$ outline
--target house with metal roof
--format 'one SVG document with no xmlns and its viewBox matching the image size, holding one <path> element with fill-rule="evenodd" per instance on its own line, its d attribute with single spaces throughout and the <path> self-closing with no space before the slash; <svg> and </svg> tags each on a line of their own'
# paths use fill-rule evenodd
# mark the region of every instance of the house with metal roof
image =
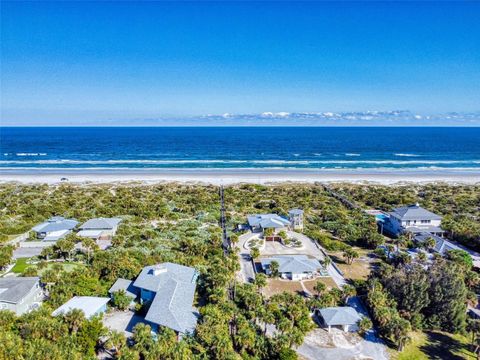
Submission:
<svg viewBox="0 0 480 360">
<path fill-rule="evenodd" d="M 441 228 L 441 223 L 442 217 L 423 208 L 418 204 L 419 203 L 393 209 L 393 211 L 389 213 L 384 225 L 384 230 L 395 236 L 401 235 L 402 233 L 409 232 L 416 234 L 417 233 L 425 232 L 437 235 L 442 235 L 443 231 Z"/>
<path fill-rule="evenodd" d="M 63 217 L 55 216 L 40 224 L 39 224 L 32 228 L 32 231 L 35 232 L 36 238 L 43 241 L 57 241 L 63 238 L 70 233 L 78 225 L 78 221 L 71 219 L 66 219 Z"/>
<path fill-rule="evenodd" d="M 272 262 L 278 263 L 278 271 L 281 277 L 285 279 L 296 280 L 300 280 L 313 277 L 321 273 L 323 267 L 317 259 L 308 258 L 306 255 L 280 255 L 276 256 L 261 258 L 260 263 L 263 271 L 268 275 L 272 274 L 271 266 Z"/>
<path fill-rule="evenodd" d="M 39 306 L 43 300 L 44 296 L 43 290 L 40 285 L 39 277 L 7 277 L 3 278 L 0 278 L 0 310 L 10 310 L 14 312 L 18 315 L 20 315 L 33 309 Z"/>
<path fill-rule="evenodd" d="M 332 327 L 340 327 L 345 332 L 356 330 L 356 325 L 361 319 L 361 317 L 356 310 L 352 307 L 348 306 L 342 307 L 332 307 L 319 309 L 317 312 L 324 326 L 328 328 L 328 332 L 330 332 Z"/>
<path fill-rule="evenodd" d="M 82 311 L 87 319 L 89 319 L 95 316 L 100 315 L 106 312 L 107 308 L 107 304 L 110 299 L 106 297 L 80 296 L 75 296 L 69 300 L 54 311 L 52 312 L 52 316 L 64 315 L 74 309 L 77 309 Z"/>
<path fill-rule="evenodd" d="M 417 243 L 421 244 L 426 243 L 427 239 L 432 238 L 435 242 L 435 244 L 431 250 L 441 255 L 445 255 L 448 251 L 455 250 L 463 250 L 463 249 L 451 242 L 446 239 L 430 233 L 424 232 L 415 235 L 414 239 Z"/>
<path fill-rule="evenodd" d="M 195 329 L 199 315 L 193 304 L 196 287 L 196 281 L 199 273 L 193 268 L 172 263 L 167 262 L 151 266 L 145 266 L 133 284 L 135 288 L 139 289 L 140 302 L 150 304 L 145 319 L 151 326 L 154 331 L 158 330 L 158 326 L 164 326 L 176 331 L 179 335 L 184 334 L 193 333 Z"/>
<path fill-rule="evenodd" d="M 122 219 L 120 218 L 95 218 L 89 220 L 80 226 L 80 230 L 77 234 L 78 236 L 91 238 L 95 240 L 110 240 L 115 234 Z"/>
<path fill-rule="evenodd" d="M 252 215 L 247 216 L 248 223 L 253 232 L 259 231 L 261 232 L 267 229 L 272 229 L 276 232 L 288 229 L 290 225 L 290 221 L 276 214 L 258 214 Z"/>
</svg>

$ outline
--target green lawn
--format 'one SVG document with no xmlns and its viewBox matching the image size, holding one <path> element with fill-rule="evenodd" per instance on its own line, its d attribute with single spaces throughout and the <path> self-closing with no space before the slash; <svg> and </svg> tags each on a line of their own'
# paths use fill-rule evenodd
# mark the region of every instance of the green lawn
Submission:
<svg viewBox="0 0 480 360">
<path fill-rule="evenodd" d="M 469 359 L 473 360 L 477 358 L 470 350 L 469 343 L 469 339 L 465 336 L 440 332 L 416 332 L 411 334 L 412 340 L 401 353 L 393 350 L 391 352 L 391 358 L 395 360 L 417 360 L 440 359 L 445 359 L 460 360 Z"/>
<path fill-rule="evenodd" d="M 48 265 L 38 271 L 39 276 L 40 275 L 47 269 L 53 268 L 54 264 L 58 264 L 62 266 L 62 269 L 68 272 L 71 271 L 80 266 L 85 266 L 82 264 L 67 262 L 52 262 L 47 264 Z M 21 274 L 22 273 L 29 267 L 38 267 L 34 264 L 27 264 L 28 259 L 30 258 L 18 258 L 14 266 L 11 271 L 15 273 Z"/>
<path fill-rule="evenodd" d="M 50 263 L 45 267 L 38 271 L 39 275 L 40 275 L 46 270 L 52 268 L 54 264 L 59 264 L 61 265 L 63 270 L 69 272 L 69 271 L 73 271 L 74 269 L 85 265 L 81 264 L 68 262 L 64 262 L 62 263 Z"/>
<path fill-rule="evenodd" d="M 28 266 L 31 266 L 26 262 L 30 259 L 28 258 L 20 258 L 18 259 L 17 259 L 15 264 L 11 271 L 15 273 L 23 273 Z"/>
</svg>

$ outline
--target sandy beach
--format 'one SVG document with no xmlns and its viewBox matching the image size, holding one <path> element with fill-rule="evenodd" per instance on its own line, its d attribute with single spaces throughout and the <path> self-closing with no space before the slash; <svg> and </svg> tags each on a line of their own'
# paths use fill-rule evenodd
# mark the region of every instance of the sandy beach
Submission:
<svg viewBox="0 0 480 360">
<path fill-rule="evenodd" d="M 146 184 L 164 182 L 198 183 L 219 185 L 223 184 L 250 183 L 263 184 L 289 182 L 302 182 L 307 183 L 326 182 L 377 183 L 377 184 L 392 185 L 403 183 L 423 183 L 444 182 L 452 184 L 473 184 L 480 183 L 480 173 L 476 171 L 457 171 L 441 170 L 433 171 L 379 170 L 328 170 L 266 169 L 138 169 L 132 170 L 124 169 L 120 170 L 66 169 L 37 169 L 33 170 L 2 170 L 0 174 L 0 182 L 17 182 L 27 184 L 39 183 L 54 184 L 62 182 L 83 183 L 145 182 Z"/>
</svg>

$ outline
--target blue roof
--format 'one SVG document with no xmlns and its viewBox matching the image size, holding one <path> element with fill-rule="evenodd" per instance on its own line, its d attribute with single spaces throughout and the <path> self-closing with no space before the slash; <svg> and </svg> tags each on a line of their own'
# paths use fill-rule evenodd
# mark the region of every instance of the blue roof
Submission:
<svg viewBox="0 0 480 360">
<path fill-rule="evenodd" d="M 66 219 L 62 217 L 55 216 L 44 222 L 33 227 L 32 230 L 38 233 L 45 233 L 58 231 L 65 230 L 72 230 L 78 223 L 78 221 L 71 219 Z"/>
<path fill-rule="evenodd" d="M 271 262 L 276 261 L 279 265 L 279 269 L 278 269 L 280 273 L 286 273 L 299 274 L 311 272 L 316 272 L 323 267 L 317 259 L 313 259 L 309 258 L 305 255 L 281 255 L 275 256 L 260 259 L 263 268 L 267 268 L 270 266 Z"/>
<path fill-rule="evenodd" d="M 192 306 L 194 298 L 198 273 L 194 268 L 168 262 L 156 265 L 144 267 L 135 281 L 133 285 L 138 288 L 154 292 L 156 294 L 145 317 L 147 321 L 170 328 L 181 333 L 191 333 L 195 328 L 198 316 L 197 311 Z"/>
<path fill-rule="evenodd" d="M 258 214 L 256 215 L 251 215 L 247 217 L 248 222 L 251 227 L 259 226 L 263 228 L 282 228 L 290 225 L 290 221 L 276 214 Z"/>
</svg>

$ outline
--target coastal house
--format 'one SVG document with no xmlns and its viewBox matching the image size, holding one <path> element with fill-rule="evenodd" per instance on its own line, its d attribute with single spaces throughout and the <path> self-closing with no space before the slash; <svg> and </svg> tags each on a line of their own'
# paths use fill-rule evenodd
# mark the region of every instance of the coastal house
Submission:
<svg viewBox="0 0 480 360">
<path fill-rule="evenodd" d="M 80 230 L 77 234 L 78 236 L 91 238 L 95 240 L 110 240 L 115 234 L 122 219 L 118 218 L 95 218 L 89 220 L 80 226 Z"/>
<path fill-rule="evenodd" d="M 463 249 L 451 242 L 446 239 L 430 233 L 424 232 L 415 235 L 414 239 L 418 244 L 422 244 L 426 242 L 430 238 L 434 240 L 435 242 L 434 246 L 431 249 L 431 251 L 438 253 L 443 256 L 447 252 L 451 250 L 463 250 Z"/>
<path fill-rule="evenodd" d="M 69 300 L 54 311 L 52 312 L 52 316 L 64 315 L 74 309 L 77 309 L 82 311 L 87 319 L 90 319 L 95 316 L 100 315 L 106 312 L 107 308 L 107 304 L 110 299 L 106 297 L 80 296 L 75 296 Z"/>
<path fill-rule="evenodd" d="M 383 229 L 394 236 L 398 236 L 409 231 L 414 234 L 421 233 L 428 233 L 441 236 L 444 232 L 441 228 L 441 223 L 442 217 L 423 208 L 418 203 L 393 209 L 393 212 L 388 213 L 388 217 L 384 223 Z"/>
<path fill-rule="evenodd" d="M 268 275 L 272 275 L 271 265 L 272 261 L 278 263 L 278 271 L 281 278 L 293 280 L 302 280 L 308 278 L 312 278 L 321 273 L 323 267 L 318 260 L 309 258 L 305 255 L 280 255 L 278 256 L 266 257 L 261 259 L 260 263 L 263 271 Z"/>
<path fill-rule="evenodd" d="M 317 312 L 321 320 L 324 327 L 328 328 L 328 332 L 330 332 L 332 327 L 339 327 L 345 332 L 357 329 L 354 328 L 361 319 L 361 317 L 356 310 L 352 307 L 348 306 L 342 307 L 331 307 L 319 309 Z"/>
<path fill-rule="evenodd" d="M 268 232 L 272 234 L 268 236 L 266 238 L 267 241 L 271 241 L 276 240 L 280 241 L 279 237 L 274 235 L 282 231 L 288 230 L 291 224 L 290 221 L 276 214 L 258 214 L 256 215 L 251 215 L 247 217 L 248 223 L 252 232 L 261 232 L 265 233 Z"/>
<path fill-rule="evenodd" d="M 132 294 L 139 293 L 141 304 L 149 304 L 149 308 L 146 314 L 145 319 L 152 328 L 153 331 L 157 331 L 159 326 L 164 326 L 173 330 L 179 335 L 193 333 L 195 329 L 199 315 L 193 304 L 198 273 L 194 268 L 167 262 L 151 266 L 144 267 L 138 277 L 133 283 L 133 288 L 128 283 L 123 283 L 124 288 L 133 290 Z"/>
<path fill-rule="evenodd" d="M 70 233 L 78 225 L 78 221 L 71 219 L 66 219 L 63 217 L 55 216 L 40 224 L 39 224 L 32 228 L 32 230 L 35 234 L 36 238 L 43 241 L 57 241 L 63 238 Z"/>
<path fill-rule="evenodd" d="M 10 310 L 14 312 L 18 315 L 20 315 L 33 309 L 39 306 L 43 300 L 44 296 L 43 290 L 40 285 L 40 281 L 39 277 L 7 277 L 5 278 L 0 278 L 0 310 Z"/>
<path fill-rule="evenodd" d="M 304 220 L 303 222 L 304 215 L 304 211 L 301 209 L 290 209 L 288 213 L 289 215 L 290 225 L 293 230 L 296 230 L 303 231 L 304 225 Z"/>
</svg>

